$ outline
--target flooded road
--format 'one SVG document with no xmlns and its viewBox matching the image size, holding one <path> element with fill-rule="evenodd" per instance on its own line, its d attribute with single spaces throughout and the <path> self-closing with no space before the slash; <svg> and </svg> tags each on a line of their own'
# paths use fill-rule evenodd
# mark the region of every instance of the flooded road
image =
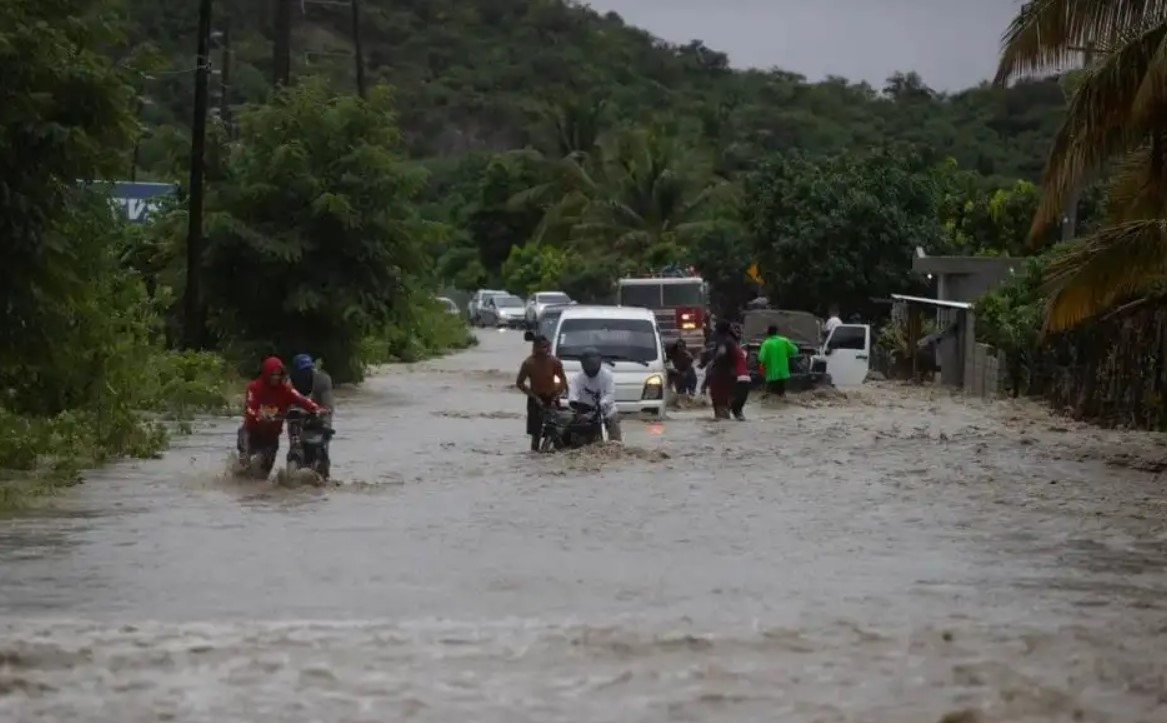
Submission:
<svg viewBox="0 0 1167 723">
<path fill-rule="evenodd" d="M 234 438 L 234 422 L 214 423 L 178 443 L 165 459 L 109 467 L 44 511 L 0 524 L 0 721 L 413 721 L 499 723 L 737 721 L 1167 721 L 1167 514 L 1162 437 L 1104 432 L 1053 419 L 1025 404 L 960 402 L 936 391 L 877 385 L 849 397 L 813 396 L 782 406 L 749 404 L 747 423 L 707 421 L 708 411 L 677 412 L 667 422 L 625 422 L 626 449 L 531 458 L 524 450 L 521 396 L 508 388 L 526 347 L 517 333 L 483 332 L 481 347 L 445 360 L 387 369 L 342 399 L 332 457 L 341 489 L 276 491 L 221 482 L 218 477 Z"/>
</svg>

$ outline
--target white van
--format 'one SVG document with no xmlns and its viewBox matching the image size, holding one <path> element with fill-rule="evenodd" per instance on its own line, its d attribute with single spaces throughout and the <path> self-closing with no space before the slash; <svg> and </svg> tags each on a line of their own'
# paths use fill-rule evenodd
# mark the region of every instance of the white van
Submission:
<svg viewBox="0 0 1167 723">
<path fill-rule="evenodd" d="M 567 375 L 572 376 L 581 371 L 580 356 L 585 349 L 592 346 L 599 351 L 615 376 L 617 407 L 621 413 L 649 412 L 664 418 L 666 414 L 666 375 L 664 350 L 654 313 L 650 309 L 612 306 L 572 306 L 563 308 L 554 335 L 550 337 L 553 354 L 561 360 Z"/>
</svg>

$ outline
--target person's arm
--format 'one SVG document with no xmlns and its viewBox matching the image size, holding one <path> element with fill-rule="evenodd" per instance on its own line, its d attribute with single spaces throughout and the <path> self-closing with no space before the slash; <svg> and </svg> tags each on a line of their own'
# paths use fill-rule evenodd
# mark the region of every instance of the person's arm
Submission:
<svg viewBox="0 0 1167 723">
<path fill-rule="evenodd" d="M 530 375 L 529 364 L 529 360 L 524 360 L 520 367 L 515 383 L 515 387 L 529 397 L 538 401 L 533 392 L 529 384 Z"/>
<path fill-rule="evenodd" d="M 786 340 L 787 352 L 787 356 L 792 357 L 800 355 L 800 350 L 798 346 L 788 339 Z"/>
<path fill-rule="evenodd" d="M 773 345 L 768 337 L 767 339 L 763 341 L 759 348 L 757 355 L 757 360 L 764 370 L 768 365 L 768 359 Z"/>
<path fill-rule="evenodd" d="M 288 381 L 284 387 L 287 398 L 291 402 L 288 406 L 292 404 L 303 408 L 314 413 L 318 413 L 322 411 L 322 407 L 312 400 L 302 394 Z"/>
<path fill-rule="evenodd" d="M 569 381 L 561 361 L 558 359 L 555 360 L 555 374 L 559 380 L 557 388 L 556 396 L 561 397 L 568 389 L 569 385 Z"/>
<path fill-rule="evenodd" d="M 606 416 L 610 415 L 615 408 L 616 396 L 616 388 L 614 375 L 606 370 L 602 376 L 600 404 L 603 414 Z"/>
<path fill-rule="evenodd" d="M 245 420 L 251 420 L 256 421 L 261 418 L 261 407 L 259 398 L 254 389 L 252 384 L 249 384 L 246 389 L 244 414 Z"/>
<path fill-rule="evenodd" d="M 581 372 L 571 378 L 567 388 L 567 395 L 568 403 L 582 401 L 583 380 L 584 374 Z"/>
<path fill-rule="evenodd" d="M 330 411 L 335 411 L 335 400 L 332 380 L 330 375 L 324 372 L 318 371 L 316 380 L 314 384 L 314 396 L 318 395 L 319 403 L 321 406 Z"/>
</svg>

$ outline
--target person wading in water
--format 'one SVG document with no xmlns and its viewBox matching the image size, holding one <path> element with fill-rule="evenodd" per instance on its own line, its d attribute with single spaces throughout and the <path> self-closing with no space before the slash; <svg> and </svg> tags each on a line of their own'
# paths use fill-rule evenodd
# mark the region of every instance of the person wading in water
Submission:
<svg viewBox="0 0 1167 723">
<path fill-rule="evenodd" d="M 551 343 L 545 336 L 539 335 L 532 341 L 532 353 L 523 361 L 514 385 L 527 396 L 527 415 L 526 430 L 531 439 L 531 451 L 539 451 L 543 424 L 544 410 L 558 399 L 566 389 L 566 376 L 561 361 L 550 353 Z"/>
<path fill-rule="evenodd" d="M 730 415 L 730 407 L 736 381 L 736 350 L 738 345 L 732 334 L 730 322 L 726 320 L 719 320 L 709 343 L 702 357 L 701 368 L 706 369 L 706 378 L 715 419 L 728 419 Z"/>
</svg>

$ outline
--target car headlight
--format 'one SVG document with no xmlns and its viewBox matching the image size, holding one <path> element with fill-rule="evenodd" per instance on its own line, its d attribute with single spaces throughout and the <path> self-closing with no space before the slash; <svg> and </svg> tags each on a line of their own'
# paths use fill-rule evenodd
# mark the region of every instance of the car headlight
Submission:
<svg viewBox="0 0 1167 723">
<path fill-rule="evenodd" d="M 663 394 L 663 380 L 661 375 L 652 375 L 646 379 L 642 394 L 642 400 L 658 400 L 662 398 Z"/>
</svg>

